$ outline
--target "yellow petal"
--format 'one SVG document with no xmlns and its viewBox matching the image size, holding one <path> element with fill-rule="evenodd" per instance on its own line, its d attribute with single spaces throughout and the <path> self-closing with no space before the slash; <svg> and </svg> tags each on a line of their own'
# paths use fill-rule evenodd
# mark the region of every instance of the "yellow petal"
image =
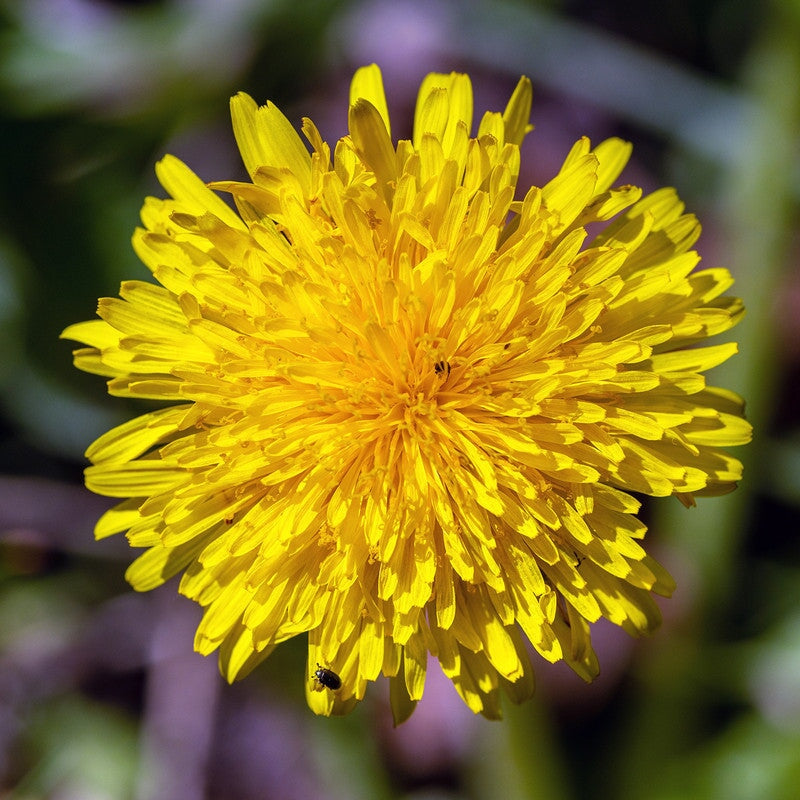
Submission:
<svg viewBox="0 0 800 800">
<path fill-rule="evenodd" d="M 391 129 L 381 70 L 375 63 L 359 68 L 355 73 L 350 86 L 350 106 L 355 105 L 359 99 L 364 99 L 377 110 L 384 124 L 387 133 L 391 136 Z"/>
<path fill-rule="evenodd" d="M 278 108 L 272 102 L 259 108 L 253 99 L 244 93 L 240 93 L 231 99 L 231 110 L 234 134 L 245 165 L 251 176 L 255 176 L 260 167 L 287 167 L 298 178 L 305 194 L 310 191 L 311 181 L 311 157 L 298 133 Z"/>
<path fill-rule="evenodd" d="M 349 109 L 349 126 L 352 139 L 357 153 L 375 174 L 380 188 L 389 200 L 392 194 L 389 185 L 396 180 L 397 174 L 394 149 L 381 113 L 367 100 L 359 99 Z"/>
<path fill-rule="evenodd" d="M 505 141 L 513 144 L 520 145 L 525 135 L 532 130 L 533 126 L 529 123 L 532 101 L 532 83 L 527 77 L 521 77 L 503 114 L 503 120 L 505 127 Z"/>
</svg>

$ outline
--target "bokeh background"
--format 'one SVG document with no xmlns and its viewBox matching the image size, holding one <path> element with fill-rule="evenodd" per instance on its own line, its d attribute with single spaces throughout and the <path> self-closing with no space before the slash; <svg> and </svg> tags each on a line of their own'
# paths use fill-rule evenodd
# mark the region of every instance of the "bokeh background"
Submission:
<svg viewBox="0 0 800 800">
<path fill-rule="evenodd" d="M 800 173 L 800 1 L 728 0 L 495 2 L 432 0 L 152 0 L 0 0 L 0 794 L 3 800 L 240 800 L 311 798 L 466 798 L 794 800 L 800 793 L 800 275 L 797 262 Z M 595 628 L 603 674 L 590 686 L 562 667 L 537 662 L 537 697 L 496 723 L 473 717 L 433 664 L 424 698 L 410 721 L 393 730 L 385 682 L 376 684 L 358 710 L 346 719 L 315 718 L 304 705 L 305 641 L 288 642 L 246 681 L 230 687 L 219 678 L 215 661 L 191 652 L 199 608 L 177 596 L 174 582 L 148 595 L 135 595 L 122 579 L 131 555 L 123 538 L 94 543 L 91 528 L 107 503 L 82 489 L 83 450 L 97 435 L 143 409 L 106 396 L 102 379 L 72 369 L 69 343 L 57 339 L 66 324 L 93 316 L 97 296 L 116 295 L 120 280 L 148 277 L 129 244 L 144 196 L 159 192 L 152 166 L 167 151 L 179 156 L 206 180 L 244 177 L 228 122 L 228 97 L 239 90 L 276 102 L 294 122 L 311 115 L 329 142 L 345 134 L 348 82 L 355 67 L 375 61 L 383 67 L 395 135 L 408 135 L 417 85 L 427 71 L 468 71 L 473 77 L 477 111 L 502 109 L 520 73 L 534 81 L 534 130 L 523 147 L 523 182 L 542 183 L 553 175 L 575 138 L 620 135 L 635 142 L 634 157 L 623 178 L 649 189 L 672 184 L 705 224 L 699 248 L 706 264 L 730 267 L 749 314 L 735 332 L 741 354 L 717 371 L 716 380 L 745 394 L 757 439 L 737 453 L 746 463 L 746 478 L 734 496 L 700 501 L 691 511 L 668 499 L 646 505 L 651 548 L 679 580 L 676 596 L 663 604 L 665 625 L 652 639 L 634 642 L 610 625 Z"/>
</svg>

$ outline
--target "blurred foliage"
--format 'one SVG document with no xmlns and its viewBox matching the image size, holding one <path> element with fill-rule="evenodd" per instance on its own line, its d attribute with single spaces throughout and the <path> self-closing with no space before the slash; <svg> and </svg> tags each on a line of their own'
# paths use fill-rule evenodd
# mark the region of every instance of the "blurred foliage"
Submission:
<svg viewBox="0 0 800 800">
<path fill-rule="evenodd" d="M 680 0 L 667 4 L 573 0 L 497 2 L 203 0 L 128 3 L 97 0 L 0 0 L 0 340 L 0 797 L 150 799 L 166 786 L 181 786 L 177 800 L 311 797 L 628 798 L 734 800 L 795 798 L 800 775 L 800 417 L 796 400 L 800 375 L 800 276 L 797 269 L 800 180 L 800 3 Z M 648 510 L 653 540 L 680 579 L 677 596 L 665 606 L 666 630 L 630 651 L 610 641 L 607 661 L 620 660 L 588 688 L 541 664 L 539 697 L 496 725 L 472 718 L 434 678 L 412 721 L 393 732 L 380 688 L 347 720 L 313 719 L 303 705 L 303 642 L 284 644 L 255 675 L 234 688 L 221 685 L 213 663 L 190 653 L 196 610 L 176 596 L 174 585 L 144 597 L 127 592 L 122 577 L 129 555 L 123 542 L 91 543 L 91 524 L 106 506 L 81 490 L 82 449 L 135 407 L 104 397 L 100 380 L 70 368 L 69 344 L 56 340 L 65 324 L 91 317 L 98 296 L 116 294 L 120 280 L 147 276 L 128 243 L 145 194 L 158 192 L 152 164 L 167 151 L 182 157 L 204 178 L 234 177 L 240 170 L 226 116 L 228 96 L 239 90 L 276 101 L 293 117 L 328 115 L 328 127 L 340 125 L 352 68 L 373 59 L 386 64 L 389 93 L 402 98 L 429 69 L 467 69 L 477 86 L 512 85 L 521 71 L 535 84 L 533 153 L 563 156 L 574 136 L 621 134 L 635 141 L 633 169 L 647 186 L 672 182 L 704 222 L 703 257 L 730 265 L 749 314 L 735 334 L 742 351 L 719 380 L 746 395 L 758 438 L 745 452 L 746 479 L 733 497 L 702 502 L 692 512 L 661 502 Z"/>
</svg>

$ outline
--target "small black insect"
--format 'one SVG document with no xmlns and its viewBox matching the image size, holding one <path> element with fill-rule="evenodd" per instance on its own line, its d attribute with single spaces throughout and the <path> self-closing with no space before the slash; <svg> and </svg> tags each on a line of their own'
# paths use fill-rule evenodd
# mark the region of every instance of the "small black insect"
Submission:
<svg viewBox="0 0 800 800">
<path fill-rule="evenodd" d="M 446 372 L 447 375 L 450 375 L 451 369 L 450 363 L 443 360 L 439 360 L 434 365 L 434 370 L 436 374 L 440 375 Z"/>
<path fill-rule="evenodd" d="M 312 676 L 314 680 L 316 690 L 320 691 L 325 688 L 335 691 L 341 688 L 342 684 L 341 678 L 336 673 L 329 669 L 322 667 L 318 662 L 317 667 Z"/>
</svg>

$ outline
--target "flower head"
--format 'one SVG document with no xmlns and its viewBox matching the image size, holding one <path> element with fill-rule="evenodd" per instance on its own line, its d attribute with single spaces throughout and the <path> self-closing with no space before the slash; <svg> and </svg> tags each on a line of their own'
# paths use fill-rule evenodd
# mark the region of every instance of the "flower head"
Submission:
<svg viewBox="0 0 800 800">
<path fill-rule="evenodd" d="M 433 654 L 472 711 L 499 716 L 501 688 L 518 702 L 534 690 L 529 645 L 551 663 L 562 658 L 587 681 L 598 672 L 589 626 L 603 616 L 635 636 L 650 632 L 660 621 L 651 593 L 670 594 L 673 580 L 643 549 L 636 493 L 680 498 L 721 494 L 735 487 L 742 465 L 720 448 L 745 443 L 751 435 L 736 394 L 706 385 L 703 373 L 735 353 L 735 344 L 701 345 L 706 338 L 731 328 L 744 313 L 740 300 L 722 295 L 733 281 L 726 269 L 696 269 L 699 226 L 670 188 L 643 197 L 636 186 L 613 186 L 632 150 L 624 141 L 576 142 L 558 174 L 545 186 L 519 190 L 520 143 L 530 127 L 531 84 L 522 78 L 503 113 L 486 113 L 472 138 L 472 91 L 466 74 L 429 74 L 420 87 L 412 140 L 393 143 L 380 71 L 375 65 L 358 70 L 352 84 L 348 134 L 331 150 L 308 118 L 301 127 L 310 149 L 275 105 L 260 107 L 243 93 L 232 99 L 233 130 L 252 182 L 203 183 L 183 163 L 168 155 L 156 169 L 170 200 L 147 198 L 133 243 L 159 283 L 123 282 L 119 298 L 100 300 L 99 319 L 70 326 L 63 335 L 89 346 L 74 353 L 77 367 L 109 377 L 110 394 L 168 403 L 102 435 L 88 450 L 87 487 L 123 501 L 96 525 L 98 538 L 125 531 L 132 546 L 146 549 L 126 573 L 135 589 L 148 590 L 181 572 L 180 591 L 205 607 L 194 645 L 204 655 L 219 649 L 222 674 L 230 681 L 247 673 L 285 639 L 308 633 L 307 698 L 315 712 L 348 712 L 381 673 L 389 677 L 395 719 L 407 718 L 423 691 L 428 655 Z M 591 239 L 585 227 L 617 218 Z M 216 192 L 229 193 L 236 212 Z"/>
</svg>

